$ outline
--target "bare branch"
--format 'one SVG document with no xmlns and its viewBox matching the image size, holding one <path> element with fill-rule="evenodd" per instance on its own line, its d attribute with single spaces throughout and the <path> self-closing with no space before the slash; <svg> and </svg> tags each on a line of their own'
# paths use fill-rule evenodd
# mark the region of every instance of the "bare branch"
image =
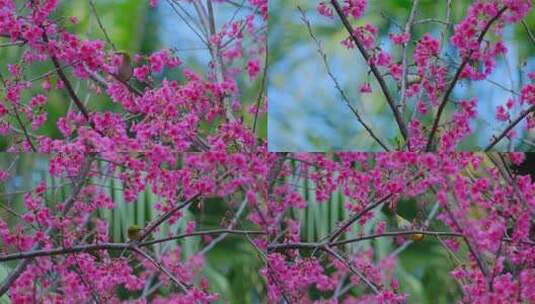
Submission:
<svg viewBox="0 0 535 304">
<path fill-rule="evenodd" d="M 99 26 L 99 27 L 103 33 L 107 41 L 112 47 L 115 52 L 117 50 L 115 45 L 110 38 L 105 28 L 102 23 L 100 18 L 96 10 L 96 6 L 95 5 L 94 0 L 90 0 L 89 3 L 92 11 L 96 19 Z"/>
<path fill-rule="evenodd" d="M 357 120 L 377 143 L 386 151 L 391 151 L 386 145 L 375 133 L 372 129 L 362 118 L 358 110 L 351 103 L 347 95 L 332 72 L 328 61 L 327 56 L 323 50 L 321 43 L 316 36 L 313 31 L 310 22 L 302 8 L 298 6 L 298 10 L 300 11 L 302 16 L 301 18 L 307 27 L 310 36 L 313 40 L 316 45 L 318 53 L 322 59 L 325 68 L 329 76 L 334 83 L 335 87 L 339 92 L 346 105 L 351 111 L 353 113 Z"/>
<path fill-rule="evenodd" d="M 367 279 L 365 275 L 357 269 L 349 262 L 338 253 L 334 250 L 328 246 L 324 246 L 323 249 L 341 262 L 354 274 L 358 276 L 375 294 L 379 294 L 379 290 L 377 286 Z"/>
<path fill-rule="evenodd" d="M 435 134 L 438 128 L 442 114 L 448 102 L 449 98 L 453 91 L 464 69 L 470 60 L 471 57 L 474 52 L 473 48 L 469 53 L 464 59 L 457 71 L 454 77 L 446 91 L 440 104 L 435 118 L 433 124 L 431 131 L 430 131 L 425 150 L 429 152 L 432 148 Z M 483 30 L 478 38 L 478 45 L 480 45 L 483 40 L 485 35 L 490 29 L 493 23 L 497 21 L 507 9 L 507 7 L 504 7 L 498 12 L 496 16 L 491 19 Z"/>
<path fill-rule="evenodd" d="M 81 191 L 85 182 L 87 172 L 89 171 L 93 159 L 89 158 L 83 166 L 77 179 L 73 190 L 70 196 L 65 202 L 64 207 L 62 214 L 65 215 L 69 212 Z M 9 289 L 11 285 L 25 270 L 31 261 L 30 259 L 26 259 L 17 265 L 13 271 L 4 280 L 0 286 L 0 296 L 6 293 Z M 46 235 L 51 235 L 57 230 L 50 227 L 45 232 Z M 33 250 L 39 250 L 41 247 L 41 243 L 34 245 Z"/>
<path fill-rule="evenodd" d="M 407 84 L 408 62 L 407 58 L 408 48 L 408 43 L 404 43 L 402 53 L 402 71 L 401 88 L 401 92 L 400 105 L 403 107 L 405 104 Z M 413 0 L 412 8 L 407 22 L 404 29 L 404 33 L 411 36 L 411 28 L 413 24 L 417 7 L 420 0 Z"/>
<path fill-rule="evenodd" d="M 131 250 L 141 255 L 150 262 L 161 271 L 167 275 L 174 283 L 182 289 L 182 291 L 187 292 L 189 288 L 189 286 L 187 286 L 183 283 L 177 278 L 165 267 L 160 263 L 153 258 L 147 253 L 142 250 L 138 247 L 134 245 L 131 249 Z"/>
<path fill-rule="evenodd" d="M 532 105 L 531 107 L 525 110 L 506 127 L 499 135 L 495 136 L 492 142 L 484 148 L 484 151 L 487 152 L 489 151 L 505 137 L 506 137 L 509 132 L 517 125 L 527 116 L 531 113 L 535 113 L 535 105 Z"/>
<path fill-rule="evenodd" d="M 331 0 L 330 2 L 334 7 L 338 15 L 345 27 L 354 43 L 355 43 L 366 62 L 370 67 L 371 70 L 378 82 L 381 89 L 387 100 L 387 102 L 393 113 L 398 126 L 403 137 L 406 142 L 408 139 L 408 131 L 407 127 L 395 102 L 389 92 L 385 81 L 383 77 L 374 63 L 370 61 L 370 57 L 371 57 L 358 37 L 354 34 L 352 26 L 344 14 L 342 9 L 340 5 L 337 0 Z"/>
<path fill-rule="evenodd" d="M 380 238 L 387 237 L 410 236 L 410 235 L 421 234 L 436 237 L 457 237 L 464 238 L 464 234 L 455 232 L 441 231 L 411 230 L 405 231 L 394 231 L 377 234 L 372 234 L 350 239 L 325 243 L 319 242 L 302 242 L 286 243 L 272 244 L 268 245 L 268 251 L 279 251 L 297 249 L 307 249 L 311 250 L 318 247 L 321 249 L 322 246 L 336 247 L 358 242 Z M 530 240 L 515 240 L 505 237 L 501 240 L 508 243 L 535 246 L 535 242 Z"/>
<path fill-rule="evenodd" d="M 94 124 L 91 122 L 88 110 L 85 107 L 76 94 L 70 82 L 66 76 L 57 58 L 54 54 L 50 53 L 50 56 L 59 77 L 62 81 L 66 88 L 69 96 L 76 106 L 82 113 L 85 118 L 91 125 L 94 129 Z M 46 29 L 43 28 L 43 41 L 48 44 L 49 40 L 46 33 Z"/>
<path fill-rule="evenodd" d="M 14 253 L 4 255 L 0 255 L 0 262 L 4 262 L 22 259 L 30 259 L 38 257 L 59 255 L 102 250 L 133 250 L 134 247 L 139 247 L 141 248 L 150 246 L 156 244 L 190 237 L 220 234 L 252 235 L 262 235 L 267 234 L 262 231 L 248 230 L 217 229 L 215 230 L 197 231 L 195 232 L 172 236 L 144 242 L 136 244 L 132 243 L 106 243 L 86 244 L 78 245 L 71 247 L 58 248 L 39 250 L 40 249 Z"/>
</svg>

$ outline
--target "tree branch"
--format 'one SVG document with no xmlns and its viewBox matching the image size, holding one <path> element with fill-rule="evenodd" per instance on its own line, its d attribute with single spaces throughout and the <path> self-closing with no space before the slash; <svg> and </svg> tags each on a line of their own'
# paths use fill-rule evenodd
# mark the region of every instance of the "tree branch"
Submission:
<svg viewBox="0 0 535 304">
<path fill-rule="evenodd" d="M 386 83 L 383 77 L 374 63 L 370 61 L 370 56 L 362 43 L 356 35 L 354 34 L 352 26 L 344 14 L 342 9 L 337 0 L 331 0 L 331 2 L 343 24 L 362 55 L 369 66 L 372 72 L 377 80 L 382 91 L 384 95 L 387 100 L 387 102 L 393 113 L 396 121 L 403 137 L 406 142 L 408 138 L 408 132 L 407 127 L 405 123 L 402 118 L 401 114 L 388 90 Z"/>
<path fill-rule="evenodd" d="M 153 231 L 174 214 L 184 208 L 189 206 L 192 203 L 200 198 L 201 194 L 202 193 L 198 193 L 183 203 L 179 205 L 178 205 L 169 211 L 163 214 L 156 219 L 143 230 L 138 240 L 138 241 L 142 241 L 150 235 Z"/>
<path fill-rule="evenodd" d="M 298 242 L 288 243 L 272 244 L 267 247 L 268 251 L 279 251 L 297 249 L 314 249 L 318 247 L 321 249 L 322 246 L 336 247 L 363 241 L 386 237 L 394 237 L 420 234 L 438 237 L 444 236 L 447 237 L 457 237 L 464 238 L 464 234 L 445 231 L 436 231 L 414 230 L 408 230 L 406 231 L 395 231 L 378 234 L 373 234 L 345 240 L 325 243 L 321 242 Z M 501 240 L 508 243 L 535 246 L 535 242 L 526 240 L 516 240 L 506 237 Z"/>
<path fill-rule="evenodd" d="M 147 253 L 142 250 L 137 246 L 132 246 L 131 250 L 141 255 L 146 259 L 149 261 L 162 272 L 166 274 L 175 284 L 181 288 L 183 292 L 187 292 L 189 288 L 190 287 L 183 283 L 177 278 L 165 267 L 159 262 L 153 258 Z"/>
<path fill-rule="evenodd" d="M 49 52 L 52 61 L 55 67 L 57 73 L 59 77 L 62 81 L 66 88 L 69 96 L 79 110 L 81 111 L 83 115 L 94 129 L 94 124 L 91 122 L 88 110 L 85 107 L 76 94 L 70 82 L 66 76 L 56 56 L 51 52 Z M 42 36 L 44 42 L 48 44 L 49 40 L 44 27 L 42 27 L 43 32 Z"/>
<path fill-rule="evenodd" d="M 484 151 L 487 152 L 489 151 L 505 137 L 506 137 L 509 132 L 517 125 L 528 115 L 535 112 L 535 105 L 531 106 L 531 107 L 524 111 L 515 119 L 497 136 L 495 136 L 492 142 L 484 148 Z"/>
<path fill-rule="evenodd" d="M 137 245 L 140 247 L 148 246 L 159 243 L 195 236 L 201 236 L 215 234 L 225 234 L 248 235 L 263 235 L 268 234 L 263 231 L 245 230 L 221 229 L 215 229 L 217 230 L 212 230 L 200 231 L 174 236 L 159 239 L 148 241 L 143 242 Z"/>
<path fill-rule="evenodd" d="M 328 246 L 324 246 L 323 249 L 344 264 L 351 272 L 359 277 L 375 294 L 379 294 L 379 290 L 377 286 L 369 280 L 368 280 L 364 274 L 357 269 L 349 262 L 338 253 L 334 250 Z"/>
<path fill-rule="evenodd" d="M 407 86 L 408 62 L 407 56 L 408 50 L 408 42 L 403 44 L 402 51 L 402 69 L 401 90 L 400 104 L 403 108 L 405 104 Z M 404 33 L 411 36 L 411 28 L 413 24 L 418 4 L 419 4 L 419 0 L 413 0 L 413 2 L 409 17 L 404 29 Z"/>
<path fill-rule="evenodd" d="M 391 193 L 383 197 L 374 203 L 371 204 L 355 215 L 349 219 L 339 228 L 332 233 L 328 238 L 331 242 L 336 240 L 341 234 L 345 232 L 346 229 L 368 212 L 382 204 L 392 197 L 394 195 Z"/>
<path fill-rule="evenodd" d="M 140 236 L 137 241 L 138 242 L 142 241 L 150 235 L 153 231 L 174 214 L 184 208 L 189 206 L 193 202 L 198 200 L 203 194 L 199 192 L 194 195 L 183 203 L 177 206 L 165 213 L 161 215 L 149 224 L 142 232 Z M 231 173 L 227 172 L 219 179 L 222 180 Z"/>
<path fill-rule="evenodd" d="M 386 151 L 390 151 L 386 144 L 379 138 L 368 124 L 363 120 L 361 115 L 358 110 L 351 103 L 347 95 L 332 72 L 326 55 L 322 48 L 321 41 L 317 38 L 312 29 L 310 22 L 302 8 L 298 6 L 298 9 L 302 15 L 301 19 L 306 26 L 308 30 L 310 36 L 316 45 L 317 51 L 321 58 L 324 66 L 329 76 L 340 94 L 346 105 L 351 111 L 354 115 L 357 120 L 362 126 L 377 143 Z"/>
<path fill-rule="evenodd" d="M 27 141 L 31 148 L 32 152 L 37 152 L 37 150 L 31 139 L 26 127 L 22 121 L 15 106 L 16 105 L 13 105 L 13 109 L 15 117 L 22 130 L 25 137 Z"/>
<path fill-rule="evenodd" d="M 459 67 L 452 81 L 446 91 L 440 104 L 430 133 L 427 142 L 425 151 L 426 150 L 427 152 L 431 151 L 434 139 L 435 134 L 437 131 L 440 119 L 451 94 L 456 85 L 459 80 L 462 73 L 464 69 L 470 60 L 471 57 L 474 52 L 473 48 L 465 58 Z M 484 37 L 491 27 L 493 23 L 497 21 L 507 9 L 507 7 L 505 7 L 500 10 L 496 16 L 491 19 L 483 30 L 478 38 L 478 47 L 484 39 Z"/>
<path fill-rule="evenodd" d="M 83 187 L 87 172 L 89 171 L 92 161 L 90 157 L 86 162 L 82 168 L 80 174 L 72 192 L 68 199 L 65 201 L 64 208 L 62 214 L 66 215 L 73 205 L 77 198 Z M 26 269 L 31 260 L 27 259 L 17 265 L 14 270 L 10 273 L 0 286 L 0 297 L 8 291 L 11 285 Z M 51 227 L 45 231 L 45 235 L 50 235 L 57 230 Z M 41 243 L 39 243 L 33 246 L 32 250 L 37 250 L 41 248 Z"/>
<path fill-rule="evenodd" d="M 32 250 L 24 252 L 20 252 L 3 255 L 0 255 L 0 262 L 5 262 L 22 259 L 30 259 L 38 257 L 59 255 L 93 251 L 102 250 L 133 250 L 134 247 L 139 247 L 141 248 L 150 246 L 156 244 L 190 237 L 199 236 L 218 234 L 254 235 L 263 235 L 267 233 L 262 231 L 247 230 L 217 229 L 213 230 L 199 231 L 148 241 L 136 244 L 132 243 L 103 243 L 78 245 L 71 247 L 56 248 L 40 250 Z"/>
</svg>

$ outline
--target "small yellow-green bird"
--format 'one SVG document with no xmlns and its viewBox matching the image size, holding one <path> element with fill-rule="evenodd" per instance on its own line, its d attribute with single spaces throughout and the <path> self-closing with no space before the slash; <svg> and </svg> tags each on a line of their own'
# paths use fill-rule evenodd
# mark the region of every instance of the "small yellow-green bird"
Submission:
<svg viewBox="0 0 535 304">
<path fill-rule="evenodd" d="M 397 224 L 399 229 L 408 231 L 409 230 L 413 230 L 414 228 L 411 222 L 401 216 L 397 214 L 395 214 Z M 424 238 L 424 234 L 419 233 L 415 233 L 410 235 L 410 239 L 414 241 L 420 241 Z"/>
<path fill-rule="evenodd" d="M 114 54 L 120 56 L 121 56 L 122 60 L 121 64 L 119 67 L 116 75 L 114 75 L 117 79 L 123 82 L 127 81 L 132 77 L 133 73 L 132 61 L 130 56 L 127 52 L 121 51 L 119 51 Z"/>
<path fill-rule="evenodd" d="M 137 241 L 141 237 L 141 233 L 143 229 L 143 228 L 139 226 L 134 224 L 129 227 L 127 231 L 128 239 L 132 241 Z"/>
<path fill-rule="evenodd" d="M 420 83 L 422 81 L 422 77 L 420 75 L 414 74 L 410 74 L 408 75 L 407 76 L 407 85 L 411 85 Z"/>
</svg>

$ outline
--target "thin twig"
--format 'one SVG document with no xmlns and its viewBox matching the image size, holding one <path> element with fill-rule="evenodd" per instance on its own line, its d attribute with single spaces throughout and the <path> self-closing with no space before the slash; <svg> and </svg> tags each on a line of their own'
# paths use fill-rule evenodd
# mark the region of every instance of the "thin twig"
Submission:
<svg viewBox="0 0 535 304">
<path fill-rule="evenodd" d="M 197 193 L 197 194 L 193 196 L 182 204 L 178 205 L 169 211 L 163 214 L 159 217 L 157 218 L 143 230 L 138 240 L 138 241 L 142 241 L 146 238 L 157 228 L 164 222 L 177 212 L 186 207 L 187 207 L 195 201 L 199 199 L 201 197 L 201 193 Z"/>
<path fill-rule="evenodd" d="M 29 259 L 38 257 L 59 255 L 102 250 L 122 250 L 126 249 L 131 250 L 135 247 L 144 248 L 156 244 L 190 237 L 220 234 L 252 235 L 263 235 L 267 232 L 252 230 L 215 229 L 217 230 L 211 230 L 199 231 L 173 236 L 158 239 L 135 244 L 131 243 L 107 243 L 85 244 L 68 247 L 38 250 L 29 250 L 29 251 L 13 253 L 4 255 L 0 255 L 0 262 L 4 262 L 22 259 Z"/>
<path fill-rule="evenodd" d="M 408 44 L 407 42 L 403 44 L 402 57 L 402 68 L 401 91 L 400 104 L 403 108 L 405 104 L 407 84 L 408 62 L 407 58 L 408 48 Z M 411 30 L 414 20 L 415 15 L 419 0 L 413 0 L 413 2 L 409 17 L 404 29 L 404 34 L 412 37 Z M 410 144 L 409 147 L 410 150 Z"/>
<path fill-rule="evenodd" d="M 357 269 L 349 262 L 333 249 L 325 245 L 324 250 L 344 264 L 350 271 L 356 275 L 376 294 L 379 294 L 379 290 L 377 286 L 367 279 L 365 275 Z"/>
<path fill-rule="evenodd" d="M 492 142 L 484 148 L 484 151 L 487 152 L 489 151 L 505 137 L 506 137 L 511 130 L 517 125 L 527 116 L 531 113 L 535 113 L 535 105 L 532 105 L 531 107 L 525 110 L 504 129 L 499 135 L 495 136 Z"/>
<path fill-rule="evenodd" d="M 490 287 L 489 277 L 488 270 L 486 266 L 481 259 L 478 253 L 473 246 L 466 235 L 462 234 L 462 238 L 463 238 L 467 246 L 469 251 L 475 259 L 478 266 L 486 281 L 487 287 Z M 450 208 L 446 205 L 447 206 L 443 206 L 454 225 L 457 230 L 462 232 L 463 230 Z M 457 197 L 452 193 L 452 197 L 459 203 Z"/>
<path fill-rule="evenodd" d="M 370 211 L 375 208 L 381 205 L 395 195 L 393 193 L 389 193 L 389 194 L 382 197 L 375 202 L 370 204 L 365 208 L 358 213 L 350 217 L 349 219 L 333 232 L 326 237 L 321 239 L 327 239 L 331 242 L 335 241 L 346 229 L 363 216 Z M 409 181 L 406 185 L 407 186 L 414 181 L 420 177 L 420 174 Z"/>
<path fill-rule="evenodd" d="M 335 241 L 340 235 L 344 233 L 346 229 L 363 216 L 373 209 L 381 205 L 388 200 L 393 197 L 393 193 L 389 193 L 389 194 L 385 196 L 373 203 L 369 205 L 361 211 L 352 217 L 348 220 L 340 227 L 328 236 L 329 241 Z"/>
<path fill-rule="evenodd" d="M 18 112 L 14 105 L 13 107 L 13 111 L 16 119 L 22 130 L 25 137 L 33 152 L 37 152 L 37 150 L 31 139 L 26 127 L 23 123 L 18 113 Z"/>
<path fill-rule="evenodd" d="M 522 22 L 523 26 L 526 31 L 528 35 L 528 36 L 533 44 L 535 44 L 535 37 L 529 28 L 529 27 L 524 19 L 523 21 L 522 19 Z"/>
<path fill-rule="evenodd" d="M 435 118 L 433 124 L 431 131 L 430 131 L 425 150 L 429 152 L 433 145 L 434 137 L 439 125 L 442 114 L 448 102 L 449 98 L 453 91 L 464 69 L 469 62 L 474 52 L 473 48 L 467 55 L 459 67 L 454 77 L 446 91 L 440 104 Z M 478 38 L 478 47 L 483 40 L 485 35 L 490 29 L 493 23 L 497 21 L 507 9 L 507 7 L 504 7 L 488 22 Z"/>
<path fill-rule="evenodd" d="M 102 23 L 100 18 L 96 10 L 94 0 L 90 0 L 89 3 L 92 11 L 96 19 L 99 26 L 99 27 L 103 33 L 107 41 L 112 47 L 114 51 L 117 51 L 115 44 L 113 43 L 108 34 L 105 28 Z"/>
<path fill-rule="evenodd" d="M 299 242 L 287 243 L 271 244 L 267 246 L 268 251 L 278 251 L 298 249 L 307 249 L 309 250 L 324 246 L 335 247 L 342 246 L 347 244 L 387 237 L 393 237 L 414 235 L 421 234 L 437 237 L 455 237 L 464 238 L 465 236 L 461 233 L 445 231 L 410 230 L 405 231 L 394 231 L 377 234 L 372 234 L 350 239 L 325 243 L 321 242 Z M 514 240 L 508 237 L 503 237 L 502 241 L 509 243 L 535 246 L 535 242 L 530 240 Z"/>
<path fill-rule="evenodd" d="M 60 64 L 56 56 L 50 52 L 50 56 L 53 63 L 55 67 L 57 73 L 60 78 L 65 86 L 70 97 L 77 107 L 82 113 L 86 120 L 91 123 L 91 122 L 88 110 L 85 107 L 76 94 L 70 82 L 64 73 Z M 49 40 L 45 29 L 43 29 L 43 41 L 48 44 Z"/>
<path fill-rule="evenodd" d="M 376 65 L 370 60 L 370 56 L 371 57 L 360 40 L 354 33 L 353 28 L 351 24 L 346 17 L 340 5 L 337 0 L 332 0 L 330 1 L 350 36 L 358 48 L 360 52 L 369 66 L 372 72 L 377 80 L 382 91 L 386 98 L 387 102 L 393 113 L 398 126 L 400 130 L 401 134 L 405 141 L 409 140 L 408 139 L 408 131 L 407 127 L 395 102 L 389 92 L 385 81 L 383 77 L 379 71 Z"/>
<path fill-rule="evenodd" d="M 231 230 L 236 224 L 248 203 L 248 200 L 245 198 L 241 203 L 237 212 L 236 213 L 230 221 L 227 226 L 227 231 L 231 231 Z M 214 239 L 206 246 L 201 250 L 199 251 L 199 255 L 203 256 L 209 251 L 216 246 L 216 245 L 227 237 L 229 233 L 225 232 L 221 233 L 218 237 Z"/>
<path fill-rule="evenodd" d="M 156 229 L 163 223 L 172 216 L 182 209 L 187 207 L 194 202 L 199 200 L 203 194 L 199 192 L 188 199 L 183 203 L 177 206 L 165 213 L 161 215 L 150 223 L 142 232 L 139 237 L 137 241 L 138 243 L 141 242 L 145 239 Z M 226 178 L 229 172 L 225 173 L 219 180 Z"/>
<path fill-rule="evenodd" d="M 69 212 L 81 191 L 85 182 L 87 172 L 88 172 L 91 166 L 93 159 L 89 158 L 80 170 L 80 172 L 72 192 L 65 202 L 62 214 L 65 215 Z M 24 272 L 31 261 L 30 259 L 26 259 L 17 265 L 13 271 L 6 277 L 0 286 L 0 297 L 8 291 L 12 283 Z M 45 235 L 51 235 L 57 230 L 51 227 L 45 231 Z M 32 247 L 32 250 L 39 250 L 41 247 L 41 242 Z"/>
<path fill-rule="evenodd" d="M 131 250 L 141 255 L 150 262 L 161 271 L 167 275 L 172 281 L 182 289 L 182 291 L 187 292 L 189 288 L 188 286 L 187 286 L 177 278 L 165 267 L 159 262 L 157 261 L 147 253 L 136 246 L 132 247 L 131 246 Z"/>
<path fill-rule="evenodd" d="M 340 94 L 346 105 L 351 111 L 354 115 L 357 120 L 377 143 L 386 151 L 390 151 L 386 144 L 378 137 L 369 125 L 365 122 L 357 109 L 351 103 L 348 97 L 343 89 L 337 79 L 332 72 L 328 61 L 327 56 L 324 51 L 320 40 L 316 36 L 313 31 L 310 23 L 303 9 L 298 6 L 298 9 L 301 13 L 301 18 L 303 22 L 307 27 L 309 35 L 312 39 L 316 45 L 317 51 L 321 58 L 322 58 L 323 64 L 329 76 Z"/>
<path fill-rule="evenodd" d="M 254 118 L 253 122 L 252 133 L 254 134 L 256 130 L 257 122 L 260 109 L 262 102 L 265 98 L 265 89 L 267 76 L 268 68 L 269 49 L 266 41 L 264 64 L 261 85 L 258 96 L 257 95 L 257 100 Z"/>
<path fill-rule="evenodd" d="M 248 235 L 263 235 L 267 233 L 262 231 L 244 230 L 222 229 L 215 229 L 217 230 L 212 230 L 200 231 L 174 236 L 153 240 L 140 243 L 138 246 L 141 247 L 149 246 L 155 244 L 165 242 L 172 240 L 176 240 L 189 237 L 196 236 L 200 236 L 216 234 L 225 234 Z"/>
</svg>

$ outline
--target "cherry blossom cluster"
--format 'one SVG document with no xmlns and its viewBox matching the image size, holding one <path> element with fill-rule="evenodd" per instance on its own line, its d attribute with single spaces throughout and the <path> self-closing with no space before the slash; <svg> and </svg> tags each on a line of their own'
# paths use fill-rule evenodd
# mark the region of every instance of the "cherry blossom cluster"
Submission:
<svg viewBox="0 0 535 304">
<path fill-rule="evenodd" d="M 207 37 L 202 37 L 211 56 L 211 62 L 205 71 L 194 71 L 185 64 L 172 49 L 162 49 L 150 54 L 125 55 L 115 51 L 111 41 L 84 39 L 69 30 L 69 24 L 59 23 L 54 15 L 59 5 L 57 0 L 33 0 L 18 4 L 12 0 L 0 1 L 0 36 L 21 50 L 20 59 L 8 65 L 9 76 L 3 77 L 2 98 L 0 105 L 0 133 L 4 138 L 12 137 L 10 151 L 62 152 L 75 149 L 103 152 L 149 150 L 155 147 L 179 151 L 227 150 L 254 151 L 265 144 L 256 134 L 256 120 L 264 116 L 266 108 L 265 94 L 259 93 L 258 100 L 242 100 L 242 90 L 262 76 L 265 48 L 267 20 L 267 0 L 248 1 L 249 14 L 223 22 L 220 28 L 212 27 L 203 29 Z M 61 139 L 39 135 L 39 129 L 48 119 L 46 110 L 49 96 L 53 91 L 61 91 L 72 105 L 66 114 L 53 122 L 62 135 Z M 92 110 L 99 107 L 91 100 L 84 102 L 72 85 L 79 81 L 87 84 L 91 95 L 106 98 L 120 106 L 120 111 Z M 43 75 L 32 77 L 33 66 L 49 65 L 53 69 Z M 179 81 L 161 76 L 177 69 L 185 80 Z M 208 11 L 201 2 L 181 1 L 183 5 L 194 6 L 201 12 Z M 199 24 L 210 24 L 215 15 L 201 13 Z M 129 64 L 132 71 L 127 79 L 120 74 Z M 214 1 L 215 10 L 228 4 L 221 1 Z M 73 16 L 69 21 L 75 24 L 79 21 Z M 151 6 L 156 6 L 159 1 L 150 1 Z"/>
<path fill-rule="evenodd" d="M 268 154 L 235 154 L 211 152 L 195 154 L 172 154 L 162 151 L 143 155 L 117 154 L 113 157 L 97 160 L 95 156 L 83 157 L 65 154 L 51 154 L 49 173 L 73 182 L 70 195 L 64 202 L 50 204 L 45 201 L 45 193 L 50 186 L 43 182 L 23 195 L 24 211 L 13 225 L 0 218 L 1 263 L 17 258 L 16 253 L 24 252 L 36 255 L 26 264 L 18 264 L 12 278 L 2 282 L 2 295 L 7 290 L 12 303 L 47 302 L 75 303 L 80 302 L 116 303 L 120 301 L 118 290 L 123 288 L 133 295 L 139 295 L 155 281 L 163 288 L 170 288 L 173 292 L 163 295 L 141 296 L 129 299 L 133 303 L 146 303 L 149 299 L 158 303 L 212 303 L 220 298 L 211 290 L 209 281 L 202 274 L 205 253 L 219 242 L 215 237 L 224 233 L 198 228 L 200 224 L 194 221 L 188 222 L 183 230 L 170 231 L 167 240 L 161 238 L 160 230 L 162 222 L 173 224 L 182 218 L 187 208 L 196 209 L 208 203 L 207 199 L 219 196 L 231 211 L 242 205 L 263 204 L 267 189 L 265 179 L 268 174 Z M 128 203 L 135 204 L 138 194 L 148 188 L 160 199 L 154 207 L 157 211 L 152 221 L 145 226 L 141 236 L 135 243 L 132 239 L 127 243 L 113 243 L 109 231 L 109 223 L 96 215 L 98 210 L 112 210 L 117 207 L 106 188 L 90 182 L 90 179 L 104 180 L 111 177 L 122 181 L 124 196 Z M 185 259 L 178 244 L 167 251 L 158 251 L 150 245 L 173 241 L 173 237 L 179 239 L 187 237 L 201 237 L 203 246 L 202 251 Z M 222 219 L 221 227 L 228 234 L 238 231 L 246 216 Z M 12 172 L 2 170 L 3 182 L 8 182 Z M 251 239 L 263 235 L 262 230 L 251 231 Z M 55 255 L 54 250 L 61 251 Z"/>
<path fill-rule="evenodd" d="M 450 275 L 461 286 L 463 303 L 529 303 L 535 301 L 533 286 L 535 275 L 533 270 L 535 245 L 533 232 L 535 205 L 535 183 L 529 177 L 511 173 L 510 165 L 522 163 L 524 154 L 509 155 L 468 153 L 435 154 L 434 153 L 340 153 L 335 155 L 315 154 L 296 154 L 288 157 L 292 160 L 282 166 L 278 182 L 268 198 L 276 222 L 269 224 L 268 263 L 263 272 L 268 284 L 268 297 L 274 303 L 282 299 L 291 303 L 407 303 L 409 295 L 402 289 L 394 271 L 401 248 L 413 242 L 422 241 L 417 236 L 442 244 L 443 250 L 461 257 L 456 266 L 452 267 Z M 331 197 L 339 195 L 337 190 L 344 194 L 346 215 L 338 220 L 338 226 L 313 240 L 300 231 L 305 227 L 300 224 L 295 212 L 315 204 L 332 204 Z M 410 227 L 401 228 L 388 222 L 375 219 L 385 210 L 393 211 L 410 200 L 416 200 L 420 209 L 427 217 L 412 222 Z M 349 246 L 349 245 L 379 238 L 390 238 L 397 249 L 392 254 L 379 258 L 372 246 Z M 301 180 L 305 180 L 315 192 L 312 199 L 300 190 Z M 449 227 L 442 232 L 430 227 L 445 227 Z M 367 233 L 363 227 L 371 225 L 373 230 Z"/>
<path fill-rule="evenodd" d="M 400 25 L 401 32 L 393 31 L 387 35 L 396 48 L 388 52 L 378 34 L 378 28 L 373 24 L 361 21 L 368 6 L 367 0 L 319 1 L 317 8 L 318 13 L 332 20 L 340 19 L 349 36 L 340 42 L 349 49 L 358 48 L 376 79 L 389 107 L 394 115 L 405 144 L 401 147 L 390 148 L 414 151 L 455 151 L 461 141 L 474 132 L 472 125 L 479 113 L 473 112 L 482 101 L 470 97 L 471 110 L 467 114 L 466 103 L 454 101 L 453 91 L 459 83 L 466 81 L 479 81 L 486 80 L 496 68 L 498 61 L 507 55 L 508 49 L 503 37 L 504 27 L 519 23 L 531 11 L 533 4 L 528 0 L 478 0 L 471 3 L 463 19 L 455 24 L 451 17 L 451 8 L 445 7 L 448 18 L 442 22 L 446 26 L 438 31 L 426 33 L 419 37 L 413 37 L 413 28 L 420 25 L 417 19 L 419 1 L 413 1 L 410 15 L 405 26 Z M 491 150 L 505 138 L 514 139 L 516 134 L 516 126 L 525 121 L 525 129 L 533 130 L 535 105 L 533 95 L 533 83 L 528 83 L 496 109 L 495 117 L 502 128 L 485 144 L 485 150 Z M 363 94 L 372 93 L 372 87 L 367 79 L 360 87 L 359 91 Z M 412 50 L 411 42 L 417 44 L 412 52 L 412 63 L 409 50 Z M 522 71 L 533 81 L 533 73 Z M 454 56 L 448 55 L 450 49 L 456 50 Z M 449 34 L 450 24 L 454 24 L 452 35 Z M 370 133 L 370 127 L 362 126 Z M 372 135 L 377 142 L 377 136 Z M 380 143 L 383 148 L 386 144 Z"/>
<path fill-rule="evenodd" d="M 82 155 L 76 152 L 52 154 L 49 165 L 50 174 L 72 181 L 71 193 L 65 201 L 54 204 L 46 203 L 44 194 L 50 185 L 43 183 L 23 194 L 24 208 L 14 226 L 0 220 L 0 262 L 17 261 L 12 278 L 0 283 L 0 291 L 7 292 L 14 303 L 25 303 L 37 298 L 44 302 L 67 297 L 70 302 L 91 301 L 119 302 L 118 289 L 125 289 L 141 297 L 128 298 L 135 303 L 145 303 L 148 299 L 161 303 L 208 303 L 221 300 L 202 273 L 206 251 L 217 244 L 216 234 L 235 233 L 247 238 L 264 265 L 259 272 L 266 284 L 265 297 L 269 302 L 308 303 L 404 303 L 410 298 L 394 272 L 400 252 L 414 241 L 437 242 L 445 252 L 453 252 L 457 262 L 450 270 L 451 278 L 459 283 L 464 303 L 503 303 L 514 297 L 519 302 L 535 302 L 535 293 L 532 287 L 535 280 L 535 240 L 533 235 L 535 204 L 535 183 L 529 175 L 516 175 L 511 168 L 524 162 L 524 154 L 451 153 L 447 154 L 415 153 L 347 153 L 325 154 L 299 153 L 235 153 L 215 152 L 176 154 L 161 150 L 148 153 L 130 153 Z M 108 223 L 97 216 L 99 210 L 112 210 L 117 207 L 111 196 L 97 183 L 88 182 L 112 177 L 122 181 L 125 200 L 135 205 L 138 194 L 148 187 L 159 199 L 153 219 L 145 225 L 138 239 L 114 244 L 109 233 Z M 213 202 L 207 199 L 218 196 L 235 215 L 221 221 L 221 230 L 204 230 L 201 223 L 194 221 L 162 238 L 159 232 L 162 223 L 174 223 L 184 218 L 184 210 L 197 208 Z M 333 204 L 333 196 L 344 198 L 341 213 L 327 232 L 311 238 L 302 232 L 306 221 L 298 213 L 316 205 Z M 184 259 L 179 242 L 169 250 L 156 254 L 152 245 L 188 237 L 201 237 L 203 245 L 197 254 Z M 384 213 L 396 214 L 396 209 L 411 200 L 417 200 L 420 218 L 409 219 L 409 226 L 401 227 L 384 220 Z M 390 239 L 396 251 L 380 258 L 372 246 L 350 246 L 365 241 L 373 241 L 379 238 Z M 172 292 L 145 296 L 144 290 L 151 289 L 153 283 Z M 3 168 L 0 175 L 3 182 L 9 181 L 13 173 Z M 256 229 L 240 230 L 244 222 Z"/>
</svg>

